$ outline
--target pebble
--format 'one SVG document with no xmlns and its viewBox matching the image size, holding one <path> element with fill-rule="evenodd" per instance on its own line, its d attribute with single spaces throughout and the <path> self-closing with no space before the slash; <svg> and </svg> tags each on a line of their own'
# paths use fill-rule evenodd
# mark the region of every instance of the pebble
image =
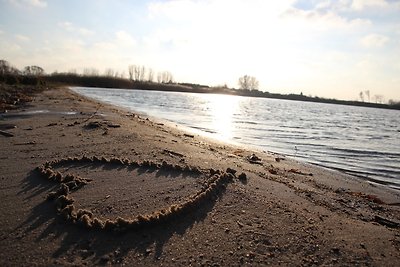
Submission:
<svg viewBox="0 0 400 267">
<path fill-rule="evenodd" d="M 109 261 L 110 261 L 110 256 L 108 255 L 103 255 L 100 259 L 101 262 L 105 263 Z"/>
</svg>

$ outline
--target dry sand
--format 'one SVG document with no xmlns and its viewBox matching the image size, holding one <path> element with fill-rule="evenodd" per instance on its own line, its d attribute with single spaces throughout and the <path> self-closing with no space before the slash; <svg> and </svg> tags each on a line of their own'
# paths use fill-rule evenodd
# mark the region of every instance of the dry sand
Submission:
<svg viewBox="0 0 400 267">
<path fill-rule="evenodd" d="M 53 266 L 108 265 L 112 264 L 132 266 L 216 266 L 263 265 L 304 266 L 326 265 L 349 266 L 400 266 L 400 206 L 400 192 L 370 184 L 339 173 L 296 162 L 277 155 L 225 144 L 183 132 L 177 128 L 138 116 L 127 111 L 86 99 L 66 89 L 47 90 L 36 96 L 29 106 L 7 113 L 0 122 L 0 181 L 0 266 Z M 89 180 L 88 184 L 71 191 L 68 196 L 74 199 L 73 207 L 89 210 L 95 217 L 104 221 L 118 218 L 134 219 L 140 214 L 147 214 L 183 203 L 204 189 L 204 185 L 212 176 L 209 169 L 224 171 L 228 168 L 236 170 L 236 177 L 225 187 L 171 219 L 157 222 L 149 226 L 122 231 L 99 229 L 88 229 L 72 220 L 67 220 L 57 212 L 55 202 L 46 200 L 46 196 L 61 185 L 57 182 L 47 180 L 35 169 L 46 162 L 71 157 L 80 158 L 85 155 L 109 158 L 117 157 L 132 162 L 148 161 L 175 167 L 171 168 L 130 167 L 126 164 L 78 162 L 55 165 L 54 170 L 64 174 L 74 174 Z M 238 180 L 240 173 L 246 173 L 247 180 Z M 176 166 L 200 171 L 180 171 Z"/>
</svg>

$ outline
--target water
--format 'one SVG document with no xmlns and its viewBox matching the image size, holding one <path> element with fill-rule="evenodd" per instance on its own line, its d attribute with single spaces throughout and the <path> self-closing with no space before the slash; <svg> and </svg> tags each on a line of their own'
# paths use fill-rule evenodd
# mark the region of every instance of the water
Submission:
<svg viewBox="0 0 400 267">
<path fill-rule="evenodd" d="M 255 146 L 264 150 L 280 153 L 299 160 L 334 169 L 398 189 L 400 188 L 400 112 L 396 110 L 389 110 L 329 104 L 223 95 L 186 93 L 115 89 L 85 88 L 80 87 L 73 90 L 88 97 L 163 119 L 209 134 L 223 141 L 233 141 L 247 145 Z"/>
</svg>

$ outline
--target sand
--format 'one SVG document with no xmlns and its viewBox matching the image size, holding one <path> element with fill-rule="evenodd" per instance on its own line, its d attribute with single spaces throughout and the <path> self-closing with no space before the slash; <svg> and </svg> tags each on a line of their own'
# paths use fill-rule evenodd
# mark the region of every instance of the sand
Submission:
<svg viewBox="0 0 400 267">
<path fill-rule="evenodd" d="M 255 266 L 259 265 L 306 266 L 325 265 L 350 266 L 400 266 L 400 192 L 378 185 L 374 185 L 340 173 L 293 161 L 280 155 L 227 144 L 182 131 L 179 127 L 141 116 L 125 110 L 93 101 L 62 88 L 48 90 L 37 95 L 29 105 L 4 114 L 0 120 L 0 172 L 0 266 L 73 266 L 90 265 L 165 266 Z M 72 186 L 64 198 L 74 199 L 72 214 L 60 211 L 67 205 L 58 206 L 56 200 L 45 200 L 49 193 L 60 189 L 60 182 L 48 179 L 36 169 L 45 166 L 65 177 L 69 174 L 84 179 L 88 183 L 78 187 Z M 86 217 L 95 218 L 114 227 L 85 225 L 75 213 L 80 209 L 91 213 Z M 131 227 L 123 227 L 116 221 L 136 221 L 139 217 L 143 220 L 153 218 L 151 223 L 141 223 Z M 212 180 L 225 175 L 230 178 L 224 184 L 215 184 L 215 189 L 201 195 L 209 188 Z M 174 208 L 171 217 L 155 215 L 184 204 L 186 208 L 179 211 Z M 202 201 L 191 201 L 200 195 Z"/>
</svg>

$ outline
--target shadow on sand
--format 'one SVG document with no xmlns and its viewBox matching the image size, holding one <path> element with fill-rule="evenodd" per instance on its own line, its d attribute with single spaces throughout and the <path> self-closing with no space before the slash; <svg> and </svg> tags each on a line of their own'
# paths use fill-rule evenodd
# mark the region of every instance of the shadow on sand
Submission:
<svg viewBox="0 0 400 267">
<path fill-rule="evenodd" d="M 143 258 L 152 257 L 155 262 L 163 256 L 163 249 L 165 244 L 175 235 L 182 236 L 197 223 L 202 222 L 213 208 L 215 204 L 223 195 L 225 188 L 216 195 L 211 198 L 200 206 L 194 208 L 191 212 L 178 217 L 172 220 L 136 230 L 130 230 L 123 232 L 112 232 L 104 230 L 96 230 L 83 228 L 82 226 L 70 223 L 64 220 L 61 216 L 57 215 L 56 208 L 53 201 L 44 200 L 32 209 L 27 220 L 22 223 L 17 229 L 26 228 L 25 232 L 29 232 L 36 229 L 40 229 L 40 233 L 35 240 L 38 242 L 53 242 L 56 249 L 52 255 L 54 259 L 73 257 L 89 263 L 99 264 L 114 263 L 122 263 L 124 259 L 130 252 L 134 252 L 135 257 Z M 32 171 L 24 180 L 21 192 L 27 194 L 27 199 L 50 191 L 60 184 L 48 181 L 39 175 L 36 171 Z M 164 170 L 159 170 L 156 174 L 157 177 L 170 175 L 174 176 L 177 174 L 169 173 Z M 144 168 L 139 171 L 146 171 Z"/>
</svg>

